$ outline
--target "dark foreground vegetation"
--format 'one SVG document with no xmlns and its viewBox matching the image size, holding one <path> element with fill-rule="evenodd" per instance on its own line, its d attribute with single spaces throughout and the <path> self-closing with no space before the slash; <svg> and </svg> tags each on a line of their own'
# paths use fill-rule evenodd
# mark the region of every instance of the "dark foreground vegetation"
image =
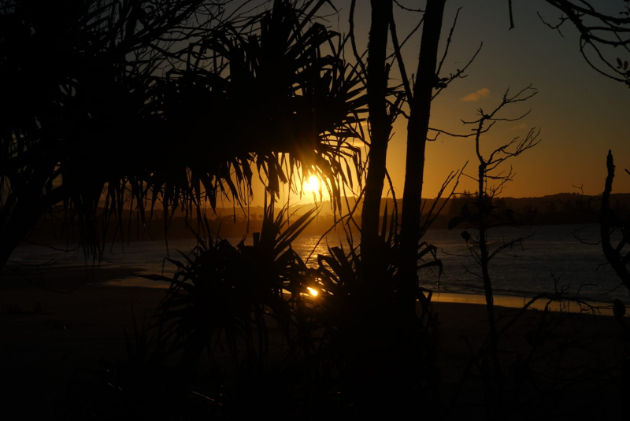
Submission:
<svg viewBox="0 0 630 421">
<path fill-rule="evenodd" d="M 528 100 L 538 92 L 530 86 L 515 92 L 507 89 L 494 110 L 479 110 L 478 120 L 468 121 L 476 159 L 471 173 L 451 173 L 436 200 L 423 206 L 424 157 L 433 98 L 465 73 L 478 52 L 457 72 L 445 76 L 442 66 L 453 40 L 456 18 L 439 57 L 445 0 L 428 0 L 423 11 L 419 61 L 414 75 L 406 73 L 393 10 L 410 11 L 394 1 L 372 1 L 367 52 L 358 52 L 354 24 L 356 1 L 350 1 L 349 35 L 337 34 L 317 19 L 327 11 L 336 11 L 334 0 L 270 1 L 257 8 L 252 2 L 211 2 L 188 0 L 47 2 L 7 0 L 0 5 L 0 76 L 6 96 L 0 103 L 0 270 L 9 270 L 9 256 L 45 215 L 64 227 L 75 227 L 88 256 L 98 256 L 111 238 L 127 238 L 159 213 L 165 230 L 178 214 L 199 241 L 193 252 L 166 260 L 178 269 L 173 277 L 152 274 L 149 279 L 170 281 L 170 287 L 153 315 L 135 319 L 126 336 L 126 359 L 104 362 L 104 368 L 78 372 L 54 418 L 69 419 L 331 419 L 415 416 L 430 419 L 614 418 L 622 415 L 630 381 L 630 333 L 623 303 L 611 303 L 615 318 L 596 318 L 599 309 L 560 289 L 532 298 L 522 309 L 503 311 L 493 305 L 492 258 L 526 239 L 509 239 L 492 249 L 487 235 L 495 226 L 518 223 L 514 211 L 499 195 L 513 173 L 501 166 L 539 144 L 536 128 L 490 152 L 481 137 L 497 123 L 522 119 L 509 113 L 511 105 Z M 484 288 L 483 322 L 458 349 L 442 337 L 444 320 L 418 278 L 426 267 L 442 268 L 434 246 L 422 241 L 423 233 L 450 209 L 447 228 L 466 227 L 461 235 L 478 267 L 477 277 Z M 292 241 L 316 219 L 315 209 L 297 216 L 279 202 L 281 188 L 297 189 L 312 174 L 319 176 L 332 201 L 333 226 L 345 232 L 348 248 L 331 248 L 309 268 L 291 248 Z M 572 24 L 580 31 L 583 48 L 627 47 L 628 5 L 621 7 L 621 17 L 604 15 L 584 2 L 546 0 L 564 14 L 559 25 Z M 265 202 L 251 246 L 230 243 L 218 236 L 206 214 L 222 197 L 244 210 L 252 194 L 252 177 L 263 181 Z M 601 243 L 606 257 L 629 291 L 627 218 L 611 201 L 614 168 L 610 155 L 604 194 L 594 214 L 601 224 Z M 406 179 L 400 209 L 396 197 L 381 207 L 381 197 L 389 179 L 385 162 L 393 122 L 398 117 L 408 119 Z M 618 81 L 628 83 L 627 62 L 618 58 L 616 68 L 600 53 L 599 71 Z M 22 316 L 40 317 L 45 311 L 38 302 L 31 311 L 11 304 L 1 317 L 20 323 Z M 461 174 L 476 180 L 475 193 L 454 197 Z M 550 312 L 550 304 L 571 303 L 590 315 Z M 36 406 L 39 396 L 14 394 L 11 401 Z M 537 300 L 548 304 L 535 315 L 527 310 Z M 465 312 L 449 319 L 449 323 L 467 324 Z M 621 243 L 613 245 L 610 232 L 621 231 Z M 351 206 L 347 192 L 357 190 L 357 200 Z M 2 369 L 19 376 L 9 360 Z M 42 62 L 57 64 L 42 73 Z M 394 70 L 401 85 L 391 86 Z"/>
</svg>

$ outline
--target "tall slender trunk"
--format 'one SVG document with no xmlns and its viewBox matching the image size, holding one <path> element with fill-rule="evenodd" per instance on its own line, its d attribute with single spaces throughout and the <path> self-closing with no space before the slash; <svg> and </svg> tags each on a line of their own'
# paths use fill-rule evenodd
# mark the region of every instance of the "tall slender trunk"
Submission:
<svg viewBox="0 0 630 421">
<path fill-rule="evenodd" d="M 496 395 L 499 406 L 503 403 L 503 376 L 500 363 L 498 348 L 498 341 L 494 311 L 493 291 L 489 271 L 489 252 L 487 242 L 488 216 L 490 211 L 484 196 L 485 192 L 484 184 L 487 176 L 486 172 L 487 164 L 482 161 L 479 166 L 478 171 L 478 197 L 479 219 L 479 237 L 480 259 L 486 303 L 486 307 L 490 339 L 490 349 L 496 383 Z"/>
<path fill-rule="evenodd" d="M 437 61 L 437 56 L 445 4 L 446 0 L 428 0 L 425 12 L 420 54 L 414 89 L 414 95 L 410 107 L 410 114 L 407 130 L 407 142 L 406 165 L 402 212 L 401 247 L 401 261 L 400 270 L 402 278 L 401 291 L 401 300 L 409 311 L 415 311 L 415 290 L 418 281 L 417 270 L 417 250 L 419 241 L 421 197 L 423 184 L 425 160 L 425 153 L 431 108 L 433 89 L 437 81 L 436 69 Z"/>
<path fill-rule="evenodd" d="M 606 258 L 626 287 L 630 290 L 630 274 L 624 261 L 621 254 L 613 248 L 610 236 L 611 229 L 614 228 L 612 220 L 613 213 L 610 207 L 610 195 L 612 191 L 612 186 L 615 173 L 615 168 L 611 151 L 609 150 L 607 157 L 607 175 L 605 183 L 605 188 L 602 197 L 600 224 L 600 232 L 602 240 L 602 248 Z"/>
<path fill-rule="evenodd" d="M 368 163 L 368 169 L 362 215 L 361 251 L 363 266 L 363 279 L 367 282 L 373 284 L 378 283 L 378 256 L 379 240 L 378 236 L 380 204 L 386 170 L 386 163 L 388 142 L 391 131 L 391 120 L 388 115 L 386 99 L 388 76 L 386 68 L 388 33 L 392 10 L 392 0 L 371 0 L 371 26 L 369 36 L 367 76 L 367 88 L 371 142 Z"/>
</svg>

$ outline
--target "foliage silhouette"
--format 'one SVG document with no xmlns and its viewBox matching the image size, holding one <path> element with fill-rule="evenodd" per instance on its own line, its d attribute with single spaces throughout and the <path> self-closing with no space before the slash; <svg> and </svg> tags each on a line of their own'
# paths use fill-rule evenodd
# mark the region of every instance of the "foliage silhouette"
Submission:
<svg viewBox="0 0 630 421">
<path fill-rule="evenodd" d="M 337 179 L 344 183 L 352 183 L 349 161 L 360 171 L 360 151 L 347 140 L 361 137 L 356 128 L 367 102 L 360 81 L 360 70 L 344 62 L 342 53 L 346 41 L 338 34 L 311 20 L 325 2 L 310 0 L 294 5 L 289 2 L 276 0 L 269 11 L 253 16 L 241 27 L 230 23 L 190 46 L 186 53 L 185 68 L 173 70 L 170 78 L 164 81 L 164 103 L 176 121 L 186 121 L 194 145 L 208 145 L 210 157 L 221 165 L 225 159 L 240 158 L 228 163 L 222 171 L 236 171 L 236 180 L 249 182 L 251 177 L 249 165 L 253 163 L 266 178 L 266 188 L 278 195 L 280 183 L 290 182 L 295 170 L 300 169 L 300 180 L 315 172 L 324 181 L 333 201 L 339 207 L 340 190 Z M 226 189 L 211 185 L 212 178 L 207 175 L 201 180 L 213 207 L 216 202 L 215 192 Z M 228 189 L 235 200 L 245 199 L 248 194 L 235 194 L 235 186 Z M 203 159 L 195 167 L 214 168 Z M 215 124 L 203 130 L 209 116 Z M 197 198 L 203 189 L 197 188 Z"/>
<path fill-rule="evenodd" d="M 288 205 L 275 214 L 275 203 L 282 182 L 292 187 L 313 172 L 323 178 L 338 210 L 344 186 L 364 177 L 360 154 L 350 139 L 362 139 L 360 124 L 368 105 L 373 133 L 370 166 L 377 159 L 384 163 L 391 121 L 399 112 L 404 97 L 413 99 L 407 80 L 404 93 L 387 89 L 386 41 L 388 28 L 395 34 L 390 2 L 372 2 L 374 38 L 367 64 L 378 69 L 365 75 L 362 64 L 349 65 L 342 59 L 347 40 L 311 20 L 326 1 L 293 2 L 276 0 L 269 11 L 223 21 L 218 9 L 208 17 L 208 24 L 172 41 L 195 40 L 182 50 L 165 50 L 154 43 L 201 11 L 197 2 L 166 3 L 182 10 L 172 22 L 153 10 L 154 1 L 135 6 L 130 3 L 91 3 L 70 20 L 81 36 L 73 40 L 80 48 L 85 38 L 89 54 L 80 53 L 70 78 L 64 67 L 50 81 L 41 79 L 41 93 L 53 88 L 59 103 L 32 105 L 25 120 L 2 127 L 3 157 L 0 190 L 3 242 L 0 266 L 38 216 L 60 202 L 68 214 L 77 213 L 85 228 L 85 242 L 98 246 L 100 232 L 96 230 L 101 196 L 105 191 L 103 223 L 131 208 L 142 221 L 160 203 L 167 218 L 177 207 L 198 215 L 199 245 L 181 261 L 169 259 L 178 269 L 173 279 L 153 275 L 150 279 L 172 281 L 155 327 L 159 335 L 155 346 L 138 330 L 135 345 L 128 341 L 129 364 L 111 368 L 101 380 L 104 400 L 120 401 L 126 417 L 146 416 L 145 407 L 171 395 L 169 410 L 184 402 L 211 401 L 204 409 L 214 416 L 240 417 L 262 412 L 280 417 L 343 415 L 403 415 L 420 403 L 425 415 L 437 410 L 440 373 L 430 293 L 404 276 L 440 262 L 419 260 L 435 254 L 435 248 L 420 241 L 420 200 L 411 207 L 413 225 L 404 224 L 401 235 L 410 235 L 412 248 L 403 245 L 394 211 L 388 229 L 386 208 L 379 237 L 378 214 L 365 227 L 362 249 L 334 247 L 310 269 L 291 248 L 291 243 L 315 216 L 315 209 L 289 224 Z M 502 363 L 499 359 L 498 341 L 488 263 L 500 251 L 517 243 L 505 244 L 491 254 L 484 232 L 491 226 L 492 199 L 512 174 L 500 176 L 499 189 L 488 193 L 488 173 L 505 160 L 535 146 L 537 133 L 531 131 L 525 140 L 499 148 L 486 160 L 479 151 L 479 139 L 495 116 L 482 113 L 475 133 L 478 159 L 478 216 L 465 211 L 458 222 L 465 220 L 478 226 L 479 238 L 465 237 L 481 266 L 487 302 L 491 356 L 480 364 L 501 395 Z M 250 198 L 254 163 L 268 193 L 262 231 L 254 237 L 253 247 L 212 238 L 200 206 L 207 200 L 214 207 L 222 193 L 243 205 Z M 179 376 L 190 374 L 206 351 L 217 368 L 224 359 L 221 347 L 225 347 L 237 383 L 224 385 L 216 399 L 188 393 Z M 42 37 L 46 30 L 20 21 L 22 2 L 3 9 L 3 17 L 26 39 Z M 442 89 L 447 82 L 434 75 L 437 55 L 423 69 L 424 111 L 429 111 L 434 88 Z M 176 374 L 164 374 L 156 392 L 147 366 L 159 364 L 166 354 L 180 357 Z M 387 169 L 370 167 L 364 191 L 379 201 Z M 16 73 L 14 51 L 8 47 L 2 74 Z M 109 147 L 95 158 L 89 146 L 92 139 Z M 412 250 L 412 270 L 405 272 L 400 259 Z M 147 32 L 145 21 L 154 12 L 156 30 Z M 428 114 L 422 130 L 413 131 L 426 143 Z M 157 406 L 148 416 L 169 417 L 173 412 L 155 413 L 166 406 Z M 499 108 L 525 98 L 505 96 Z M 15 34 L 6 29 L 1 40 L 11 47 L 10 41 Z M 557 324 L 551 323 L 540 329 L 552 333 Z M 436 48 L 440 27 L 430 40 Z M 167 67 L 163 76 L 156 73 L 160 65 Z M 423 304 L 419 315 L 416 308 L 416 299 Z M 278 395 L 288 402 L 278 406 Z M 367 97 L 362 83 L 367 76 Z M 164 382 L 174 389 L 159 389 Z"/>
<path fill-rule="evenodd" d="M 479 109 L 480 118 L 475 121 L 463 123 L 475 125 L 472 136 L 475 140 L 475 150 L 479 163 L 476 178 L 472 177 L 477 183 L 477 188 L 475 204 L 478 213 L 473 213 L 473 209 L 469 209 L 466 202 L 462 208 L 462 214 L 454 218 L 449 224 L 449 229 L 453 229 L 459 224 L 465 221 L 471 225 L 476 231 L 476 238 L 466 231 L 462 231 L 462 236 L 468 247 L 476 263 L 481 268 L 481 275 L 476 275 L 482 280 L 485 294 L 490 343 L 490 355 L 493 363 L 488 365 L 488 371 L 496 382 L 492 396 L 497 398 L 496 407 L 500 408 L 503 404 L 503 377 L 502 366 L 499 355 L 493 292 L 489 268 L 490 261 L 498 254 L 523 242 L 523 238 L 515 239 L 503 244 L 491 252 L 488 245 L 488 230 L 497 224 L 505 223 L 505 215 L 496 215 L 494 211 L 495 207 L 493 203 L 495 198 L 502 190 L 505 184 L 512 180 L 512 171 L 495 173 L 498 167 L 508 159 L 515 157 L 537 145 L 539 133 L 532 128 L 524 139 L 516 138 L 496 149 L 485 158 L 482 153 L 481 146 L 481 135 L 488 132 L 497 121 L 518 121 L 528 114 L 515 118 L 504 118 L 497 115 L 505 106 L 530 99 L 537 93 L 535 89 L 528 87 L 511 96 L 507 90 L 503 97 L 501 102 L 490 114 Z M 491 181 L 498 184 L 490 185 Z"/>
<path fill-rule="evenodd" d="M 370 285 L 361 281 L 362 258 L 355 247 L 346 252 L 342 247 L 328 248 L 329 255 L 317 255 L 317 267 L 309 268 L 290 247 L 291 243 L 315 216 L 315 208 L 288 225 L 286 205 L 275 216 L 273 201 L 268 201 L 262 231 L 254 234 L 254 245 L 233 247 L 226 240 L 202 241 L 183 262 L 169 259 L 178 269 L 172 279 L 156 275 L 148 276 L 154 280 L 171 280 L 171 286 L 153 328 L 168 346 L 163 347 L 169 355 L 181 351 L 178 372 L 191 373 L 206 351 L 213 371 L 220 368 L 228 355 L 231 362 L 222 394 L 232 398 L 224 404 L 235 411 L 247 411 L 255 401 L 256 410 L 286 416 L 292 415 L 361 414 L 377 411 L 401 414 L 420 399 L 433 406 L 439 378 L 436 344 L 427 329 L 431 317 L 430 298 L 417 291 L 426 301 L 422 318 L 410 317 L 400 304 L 398 263 L 399 240 L 395 230 L 390 230 L 380 250 L 379 285 Z M 281 390 L 288 402 L 279 409 L 272 398 Z M 425 266 L 436 264 L 428 261 Z"/>
<path fill-rule="evenodd" d="M 311 20 L 324 2 L 306 1 L 296 8 L 287 1 L 276 0 L 272 9 L 239 22 L 238 16 L 225 21 L 222 5 L 191 1 L 158 0 L 141 3 L 94 2 L 51 11 L 67 20 L 73 29 L 57 34 L 42 22 L 45 12 L 20 1 L 1 8 L 4 24 L 2 79 L 14 81 L 8 94 L 19 106 L 3 105 L 11 118 L 3 119 L 0 226 L 2 233 L 0 268 L 42 214 L 61 204 L 61 217 L 78 217 L 85 249 L 98 254 L 111 220 L 118 219 L 117 233 L 124 235 L 121 224 L 123 212 L 134 214 L 142 223 L 162 207 L 166 225 L 176 209 L 193 216 L 207 199 L 213 208 L 222 193 L 244 205 L 251 196 L 252 165 L 256 166 L 269 189 L 278 194 L 280 181 L 301 186 L 293 177 L 294 170 L 301 169 L 300 180 L 311 173 L 319 173 L 339 210 L 340 186 L 353 183 L 350 162 L 361 172 L 360 153 L 347 139 L 360 137 L 356 130 L 365 101 L 357 70 L 342 60 L 343 38 Z M 45 51 L 63 65 L 25 91 L 37 94 L 30 103 L 20 99 L 39 65 L 22 47 L 30 45 L 30 51 Z M 188 24 L 194 18 L 202 22 Z"/>
<path fill-rule="evenodd" d="M 572 25 L 579 31 L 579 50 L 583 57 L 590 67 L 602 75 L 613 80 L 624 83 L 630 87 L 630 72 L 618 56 L 611 53 L 611 49 L 622 48 L 627 54 L 630 46 L 630 38 L 628 34 L 630 23 L 630 5 L 624 0 L 625 4 L 616 6 L 616 12 L 604 12 L 604 8 L 596 8 L 588 1 L 575 2 L 570 0 L 545 0 L 545 2 L 563 13 L 558 19 L 558 23 L 550 24 L 539 14 L 540 19 L 550 28 L 557 31 L 562 35 L 561 29 L 566 25 Z M 512 0 L 508 0 L 510 7 L 510 29 L 514 28 L 514 22 L 512 10 Z M 593 57 L 589 57 L 589 51 L 593 53 Z"/>
<path fill-rule="evenodd" d="M 150 105 L 150 90 L 154 76 L 166 59 L 162 51 L 177 43 L 199 35 L 220 9 L 211 5 L 206 13 L 201 1 L 183 0 L 161 0 L 138 2 L 93 1 L 67 2 L 60 6 L 45 2 L 8 0 L 0 7 L 1 73 L 5 98 L 1 106 L 3 117 L 0 128 L 0 227 L 2 240 L 0 246 L 0 269 L 4 266 L 14 247 L 32 228 L 39 217 L 56 205 L 62 204 L 65 216 L 77 215 L 82 228 L 82 240 L 96 252 L 99 248 L 97 226 L 114 214 L 120 216 L 129 188 L 135 197 L 144 197 L 146 192 L 142 179 L 154 169 L 141 163 L 167 155 L 157 147 L 163 127 Z M 96 216 L 103 191 L 108 198 L 104 208 L 113 210 L 102 221 Z M 199 20 L 195 27 L 187 25 L 194 14 Z M 43 73 L 42 63 L 56 63 Z"/>
<path fill-rule="evenodd" d="M 362 211 L 361 246 L 364 259 L 364 282 L 377 283 L 379 248 L 383 238 L 378 238 L 379 208 L 385 179 L 388 175 L 385 165 L 389 138 L 394 120 L 401 114 L 408 118 L 405 184 L 402 200 L 402 219 L 400 227 L 401 241 L 399 268 L 403 275 L 399 290 L 401 302 L 411 317 L 415 310 L 416 292 L 418 284 L 417 266 L 419 258 L 418 251 L 423 231 L 422 220 L 427 215 L 422 215 L 422 205 L 421 196 L 424 177 L 424 159 L 432 100 L 455 79 L 462 76 L 470 62 L 460 70 L 446 78 L 440 78 L 439 74 L 448 53 L 457 19 L 457 16 L 447 40 L 447 46 L 443 57 L 438 61 L 438 47 L 440 39 L 445 0 L 430 0 L 418 26 L 423 25 L 422 39 L 416 76 L 412 85 L 402 57 L 401 48 L 415 30 L 400 44 L 393 11 L 394 6 L 404 9 L 399 3 L 390 1 L 382 2 L 371 2 L 372 18 L 369 37 L 367 68 L 367 86 L 369 106 L 370 137 L 371 141 L 365 190 L 364 206 Z M 398 67 L 402 82 L 402 88 L 387 92 L 391 68 Z M 391 42 L 394 53 L 387 57 L 388 31 L 391 35 Z M 351 36 L 353 36 L 353 13 L 355 5 L 353 0 L 350 13 Z M 362 62 L 353 43 L 356 60 Z M 405 112 L 405 105 L 410 109 Z"/>
</svg>

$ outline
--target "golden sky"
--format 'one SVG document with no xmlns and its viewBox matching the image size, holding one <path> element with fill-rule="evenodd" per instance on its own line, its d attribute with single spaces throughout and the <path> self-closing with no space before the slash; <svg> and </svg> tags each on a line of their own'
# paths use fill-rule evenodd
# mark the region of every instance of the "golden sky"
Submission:
<svg viewBox="0 0 630 421">
<path fill-rule="evenodd" d="M 448 0 L 442 37 L 444 41 L 457 9 L 462 8 L 450 51 L 441 75 L 443 77 L 463 66 L 483 41 L 483 47 L 475 62 L 468 69 L 466 78 L 454 81 L 433 103 L 431 126 L 451 132 L 468 133 L 471 127 L 462 125 L 461 120 L 475 120 L 478 108 L 493 111 L 507 88 L 515 92 L 531 84 L 539 93 L 528 102 L 504 109 L 503 117 L 515 117 L 531 109 L 531 113 L 522 121 L 500 123 L 483 138 L 483 150 L 489 152 L 517 136 L 525 136 L 531 127 L 541 128 L 542 143 L 511 161 L 516 177 L 504 191 L 503 196 L 521 197 L 549 195 L 561 192 L 579 192 L 581 186 L 585 194 L 601 194 L 606 174 L 605 161 L 608 150 L 612 148 L 618 169 L 613 192 L 630 192 L 630 176 L 622 170 L 630 167 L 630 142 L 628 136 L 630 101 L 630 89 L 595 72 L 580 55 L 577 31 L 568 26 L 562 30 L 564 37 L 544 25 L 535 12 L 539 12 L 547 21 L 556 22 L 560 13 L 540 0 L 514 2 L 515 29 L 509 30 L 507 0 Z M 468 161 L 467 173 L 475 170 L 474 144 L 472 139 L 450 138 L 442 134 L 435 142 L 430 142 L 427 149 L 423 197 L 434 197 L 449 172 L 458 170 Z M 406 120 L 402 117 L 396 122 L 388 153 L 388 167 L 399 198 L 403 189 L 406 135 Z M 369 26 L 368 1 L 358 1 L 356 18 L 359 49 L 365 48 Z M 348 1 L 335 1 L 341 13 L 328 19 L 327 25 L 339 32 L 347 32 Z M 407 70 L 411 73 L 416 68 L 421 34 L 417 32 L 404 50 Z M 406 11 L 396 16 L 400 39 L 417 21 L 418 15 Z M 254 187 L 254 204 L 261 204 L 263 199 L 261 187 Z M 474 188 L 472 182 L 462 179 L 461 190 Z M 398 72 L 394 68 L 391 74 L 393 85 L 400 82 Z M 605 2 L 609 12 L 624 2 Z M 406 0 L 401 3 L 411 7 L 418 2 Z"/>
</svg>

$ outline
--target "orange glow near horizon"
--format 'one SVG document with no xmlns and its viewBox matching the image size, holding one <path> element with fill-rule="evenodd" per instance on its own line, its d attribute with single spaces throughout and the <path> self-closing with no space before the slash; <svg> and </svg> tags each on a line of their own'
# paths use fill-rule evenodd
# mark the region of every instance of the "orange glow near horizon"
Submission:
<svg viewBox="0 0 630 421">
<path fill-rule="evenodd" d="M 317 176 L 313 175 L 312 175 L 306 180 L 305 181 L 303 187 L 305 192 L 312 192 L 316 193 L 320 191 L 320 180 Z"/>
</svg>

